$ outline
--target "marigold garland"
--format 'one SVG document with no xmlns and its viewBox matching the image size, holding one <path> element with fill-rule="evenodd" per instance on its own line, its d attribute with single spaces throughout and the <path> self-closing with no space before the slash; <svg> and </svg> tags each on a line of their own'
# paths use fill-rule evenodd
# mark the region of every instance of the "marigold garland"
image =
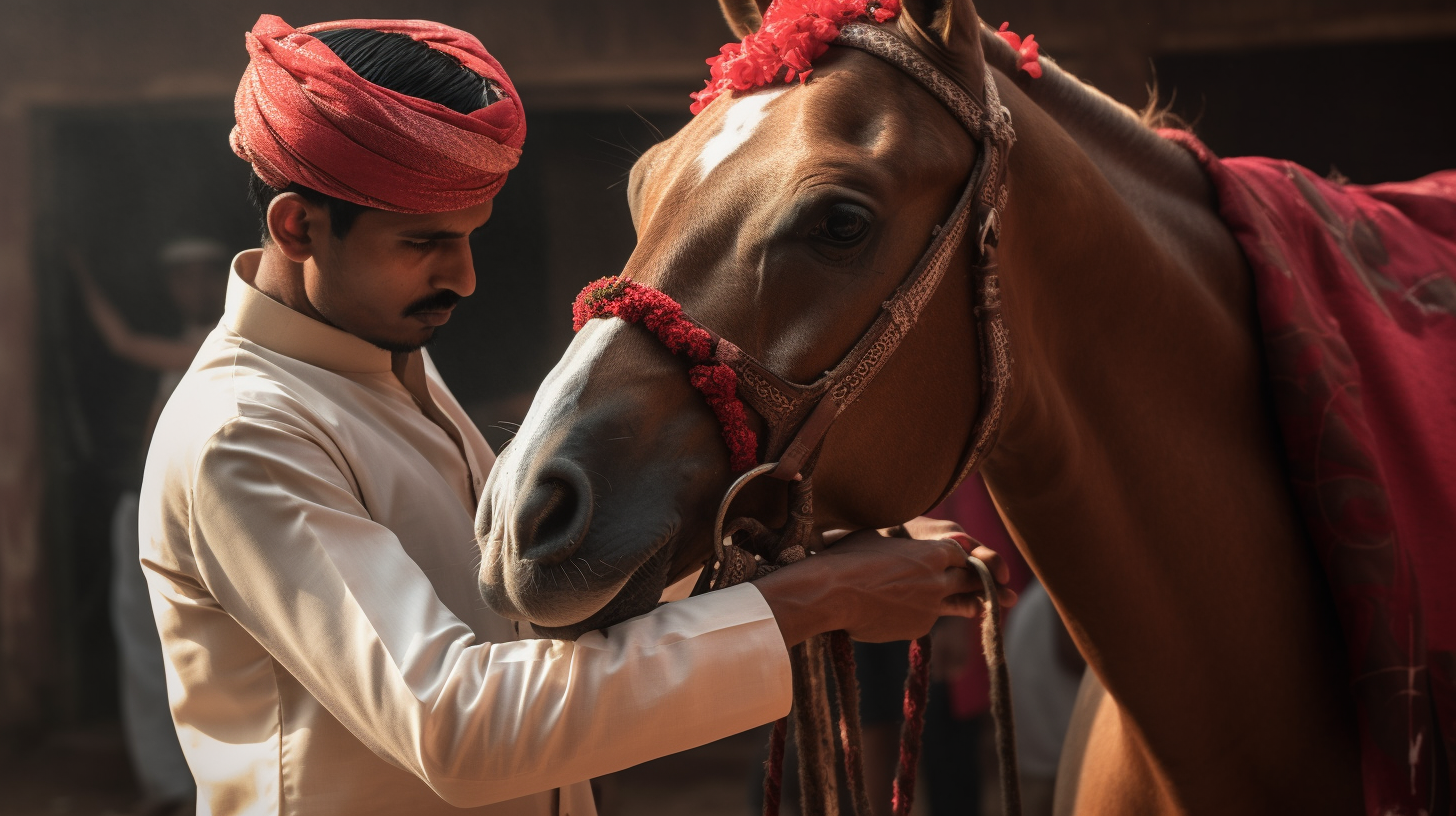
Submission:
<svg viewBox="0 0 1456 816">
<path fill-rule="evenodd" d="M 778 81 L 791 82 L 796 78 L 802 83 L 810 76 L 813 60 L 823 54 L 845 25 L 861 19 L 882 23 L 896 17 L 901 9 L 900 0 L 775 0 L 764 14 L 761 28 L 742 40 L 724 45 L 719 54 L 705 61 L 711 66 L 711 76 L 703 89 L 691 95 L 694 101 L 689 110 L 695 115 L 725 91 L 753 89 Z"/>
<path fill-rule="evenodd" d="M 776 82 L 806 81 L 813 70 L 812 62 L 826 51 L 845 25 L 862 19 L 883 24 L 899 15 L 901 0 L 775 0 L 764 13 L 761 28 L 738 42 L 725 43 L 718 55 L 705 60 L 710 67 L 710 78 L 703 89 L 692 94 L 691 114 L 696 115 L 724 92 L 749 90 Z M 1003 22 L 996 33 L 1018 53 L 1018 68 L 1034 78 L 1042 77 L 1038 43 L 1032 33 L 1023 38 L 1009 30 L 1009 23 Z"/>
<path fill-rule="evenodd" d="M 737 474 L 757 465 L 757 435 L 748 424 L 746 409 L 737 395 L 737 374 L 728 366 L 713 359 L 713 342 L 710 334 L 687 319 L 678 303 L 663 292 L 619 276 L 601 278 L 588 285 L 580 292 L 573 305 L 573 330 L 580 331 L 590 320 L 601 317 L 616 317 L 631 323 L 639 323 L 654 333 L 670 352 L 689 358 L 694 364 L 689 371 L 689 381 L 704 397 L 719 423 L 722 436 L 729 450 L 731 470 Z"/>
</svg>

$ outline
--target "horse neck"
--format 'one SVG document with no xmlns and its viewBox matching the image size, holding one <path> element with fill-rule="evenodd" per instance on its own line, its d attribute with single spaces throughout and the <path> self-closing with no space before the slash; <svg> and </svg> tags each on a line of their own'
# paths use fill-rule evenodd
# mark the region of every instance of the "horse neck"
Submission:
<svg viewBox="0 0 1456 816">
<path fill-rule="evenodd" d="M 1252 758 L 1279 768 L 1279 755 L 1311 740 L 1310 724 L 1341 746 L 1329 678 L 1338 676 L 1335 647 L 1321 606 L 1323 597 L 1294 516 L 1261 389 L 1261 367 L 1249 282 L 1239 250 L 1217 217 L 1207 182 L 1190 157 L 1142 126 L 1132 114 L 1055 69 L 1042 79 L 1019 84 L 999 78 L 1019 135 L 1009 163 L 1010 196 L 1001 243 L 1001 280 L 1014 361 L 1013 396 L 997 447 L 983 467 L 985 479 L 1019 545 L 1057 604 L 1080 648 L 1109 691 L 1136 724 L 1128 732 L 1155 767 L 1199 768 L 1228 762 L 1216 752 L 1243 727 L 1269 736 Z M 1199 779 L 1162 778 L 1175 797 L 1198 796 Z M 1293 711 L 1305 725 L 1299 734 L 1279 731 Z M 1001 55 L 987 48 L 993 68 Z"/>
</svg>

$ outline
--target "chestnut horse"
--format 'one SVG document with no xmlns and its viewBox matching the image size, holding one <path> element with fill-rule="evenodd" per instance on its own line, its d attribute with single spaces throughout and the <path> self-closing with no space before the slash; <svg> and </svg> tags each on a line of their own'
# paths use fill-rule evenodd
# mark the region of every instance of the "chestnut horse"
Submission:
<svg viewBox="0 0 1456 816">
<path fill-rule="evenodd" d="M 908 0 L 892 29 L 965 88 L 982 88 L 989 71 L 1016 126 L 1000 245 L 1002 299 L 1015 361 L 1000 437 L 980 469 L 1014 539 L 1053 598 L 1090 667 L 1065 755 L 1059 809 L 1080 814 L 1354 814 L 1362 811 L 1358 749 L 1335 618 L 1284 478 L 1263 385 L 1250 275 L 1240 250 L 1216 212 L 1208 180 L 1189 152 L 1159 137 L 1139 116 L 1048 63 L 1040 80 L 1016 74 L 1017 55 L 977 18 L 971 0 Z M 639 240 L 623 274 L 673 295 L 688 313 L 793 382 L 811 382 L 845 355 L 916 261 L 963 187 L 977 147 L 940 104 L 906 75 L 864 52 L 831 47 L 808 82 L 725 96 L 636 162 L 628 193 Z M 479 517 L 483 592 L 496 611 L 567 637 L 652 609 L 666 585 L 693 573 L 710 554 L 714 511 L 732 477 L 717 423 L 675 359 L 648 332 L 617 320 L 591 321 L 541 387 L 527 420 L 490 475 Z M 832 427 L 815 470 L 816 524 L 822 529 L 890 526 L 925 511 L 951 480 L 978 411 L 978 339 L 967 277 L 951 274 L 879 377 Z M 759 481 L 739 499 L 744 508 L 764 519 L 784 516 L 782 490 Z M 759 25 L 761 10 L 747 0 L 723 0 L 725 14 L 740 37 Z"/>
</svg>

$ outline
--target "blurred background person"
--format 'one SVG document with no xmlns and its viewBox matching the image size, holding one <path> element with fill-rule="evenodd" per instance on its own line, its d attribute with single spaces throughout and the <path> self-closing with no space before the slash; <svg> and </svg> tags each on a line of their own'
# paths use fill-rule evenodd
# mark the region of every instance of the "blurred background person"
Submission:
<svg viewBox="0 0 1456 816">
<path fill-rule="evenodd" d="M 1016 747 L 1025 816 L 1051 816 L 1055 784 L 1062 748 L 1086 665 L 1045 589 L 1034 579 L 1024 589 L 1014 615 L 1009 617 L 1005 633 L 1006 658 L 1011 681 L 1013 713 L 1016 729 Z"/>
<path fill-rule="evenodd" d="M 195 784 L 178 742 L 168 704 L 160 642 L 142 569 L 138 561 L 137 486 L 120 494 L 113 511 L 111 527 L 111 622 L 117 650 L 121 719 L 126 745 L 142 797 L 132 812 L 141 816 L 179 816 L 195 812 Z M 157 373 L 157 386 L 138 458 L 143 460 L 158 414 L 224 310 L 228 256 L 222 245 L 210 240 L 192 238 L 170 241 L 160 252 L 167 293 L 183 327 L 175 337 L 136 332 L 97 285 L 83 256 L 73 252 L 72 261 L 88 316 L 114 356 Z"/>
</svg>

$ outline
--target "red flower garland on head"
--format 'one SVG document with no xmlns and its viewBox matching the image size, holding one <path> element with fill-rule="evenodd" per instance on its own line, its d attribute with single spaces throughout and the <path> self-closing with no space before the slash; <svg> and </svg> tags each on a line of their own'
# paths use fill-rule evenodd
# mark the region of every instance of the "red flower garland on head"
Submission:
<svg viewBox="0 0 1456 816">
<path fill-rule="evenodd" d="M 812 62 L 826 51 L 843 26 L 862 18 L 882 24 L 900 13 L 900 0 L 774 0 L 763 16 L 763 24 L 758 31 L 745 37 L 742 42 L 725 44 L 718 55 L 707 60 L 711 68 L 711 76 L 703 89 L 691 95 L 694 101 L 690 109 L 694 116 L 725 91 L 750 89 L 763 86 L 779 80 L 805 82 L 812 71 Z"/>
<path fill-rule="evenodd" d="M 1039 43 L 1035 41 L 1035 34 L 1028 34 L 1024 40 L 1014 32 L 1009 30 L 1009 22 L 1003 22 L 996 33 L 1018 53 L 1018 68 L 1027 73 L 1033 78 L 1040 78 L 1043 72 L 1039 62 Z"/>
<path fill-rule="evenodd" d="M 590 320 L 601 317 L 616 317 L 630 323 L 640 323 L 654 333 L 669 351 L 686 357 L 695 364 L 689 371 L 689 382 L 701 392 L 719 423 L 722 436 L 729 449 L 731 470 L 737 474 L 757 465 L 757 434 L 748 426 L 746 409 L 737 395 L 737 375 L 728 365 L 713 360 L 713 343 L 710 333 L 687 319 L 678 303 L 663 292 L 619 276 L 600 279 L 588 285 L 580 292 L 573 305 L 573 330 L 580 331 Z"/>
</svg>

